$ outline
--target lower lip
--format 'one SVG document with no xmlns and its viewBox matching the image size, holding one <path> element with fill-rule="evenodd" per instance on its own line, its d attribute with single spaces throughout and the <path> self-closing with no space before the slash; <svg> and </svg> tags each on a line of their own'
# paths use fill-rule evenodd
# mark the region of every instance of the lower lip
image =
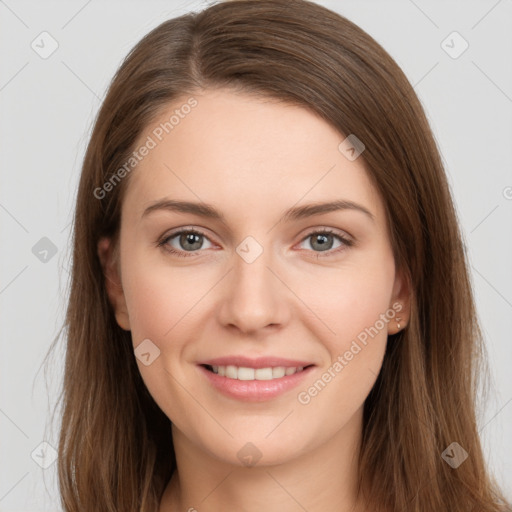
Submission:
<svg viewBox="0 0 512 512">
<path fill-rule="evenodd" d="M 204 367 L 199 365 L 199 369 L 206 377 L 213 386 L 226 396 L 245 401 L 259 402 L 269 400 L 282 394 L 298 385 L 314 368 L 314 366 L 307 367 L 300 372 L 280 378 L 269 380 L 256 380 L 246 381 L 224 377 L 210 371 Z"/>
</svg>

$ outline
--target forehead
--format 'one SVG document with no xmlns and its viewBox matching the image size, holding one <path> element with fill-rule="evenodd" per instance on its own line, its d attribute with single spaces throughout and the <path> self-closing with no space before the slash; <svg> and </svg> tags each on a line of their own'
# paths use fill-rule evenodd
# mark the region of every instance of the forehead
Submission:
<svg viewBox="0 0 512 512">
<path fill-rule="evenodd" d="M 167 196 L 216 204 L 221 211 L 233 206 L 239 214 L 242 208 L 246 214 L 265 205 L 269 213 L 275 206 L 280 211 L 297 203 L 343 199 L 354 200 L 370 205 L 377 216 L 382 212 L 379 197 L 368 176 L 363 159 L 349 160 L 338 147 L 345 137 L 311 110 L 270 99 L 223 90 L 208 91 L 181 97 L 173 102 L 143 131 L 136 148 L 147 142 L 151 147 L 132 172 L 123 207 L 129 204 L 129 210 L 139 217 L 149 203 Z"/>
</svg>

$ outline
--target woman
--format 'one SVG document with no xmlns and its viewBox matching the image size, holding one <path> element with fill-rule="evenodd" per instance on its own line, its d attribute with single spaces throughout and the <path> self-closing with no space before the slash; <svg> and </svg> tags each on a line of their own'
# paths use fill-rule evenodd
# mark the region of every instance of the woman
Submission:
<svg viewBox="0 0 512 512">
<path fill-rule="evenodd" d="M 477 429 L 475 409 L 481 341 L 459 227 L 439 153 L 419 100 L 398 65 L 369 35 L 340 15 L 305 0 L 236 0 L 164 22 L 136 45 L 116 74 L 100 109 L 85 157 L 76 204 L 72 283 L 66 322 L 67 349 L 58 477 L 65 511 L 285 510 L 388 511 L 511 511 L 486 469 Z"/>
</svg>

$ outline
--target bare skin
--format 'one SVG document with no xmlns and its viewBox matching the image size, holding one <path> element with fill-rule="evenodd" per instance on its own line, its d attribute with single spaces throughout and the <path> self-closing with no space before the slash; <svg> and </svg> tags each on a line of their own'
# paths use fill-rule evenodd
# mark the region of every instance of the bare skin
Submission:
<svg viewBox="0 0 512 512">
<path fill-rule="evenodd" d="M 161 499 L 160 512 L 235 510 L 277 512 L 356 512 L 363 511 L 355 493 L 358 453 L 361 441 L 363 404 L 380 372 L 388 335 L 397 332 L 396 309 L 403 329 L 409 317 L 408 286 L 395 267 L 382 200 L 368 177 L 362 158 L 351 161 L 337 148 L 345 137 L 309 110 L 225 90 L 210 90 L 194 93 L 198 104 L 134 169 L 122 207 L 119 270 L 114 264 L 108 239 L 98 246 L 108 280 L 108 289 L 119 326 L 131 331 L 134 348 L 148 338 L 161 352 L 149 366 L 136 359 L 147 389 L 171 421 L 178 471 L 173 475 Z M 240 354 L 252 357 L 267 355 L 310 361 L 315 366 L 302 384 L 276 397 L 257 403 L 227 397 L 213 387 L 197 365 L 206 359 Z M 211 204 L 225 216 L 223 221 L 194 214 L 160 209 L 143 216 L 144 210 L 162 198 Z M 365 208 L 371 215 L 353 207 L 302 218 L 279 220 L 287 209 L 312 203 L 346 200 Z M 249 264 L 236 250 L 249 235 L 264 251 Z M 141 143 L 189 97 L 178 100 L 140 137 Z M 257 464 L 248 466 L 238 454 L 248 442 L 258 448 Z M 195 240 L 177 234 L 159 247 L 158 242 L 174 234 L 180 228 L 194 228 L 204 233 Z M 353 342 L 370 326 L 378 326 L 378 333 L 354 350 Z M 307 391 L 319 378 L 329 382 L 315 394 Z M 332 368 L 341 356 L 345 364 L 340 372 Z M 186 255 L 181 257 L 166 251 L 167 246 Z M 322 239 L 318 232 L 333 230 Z"/>
</svg>

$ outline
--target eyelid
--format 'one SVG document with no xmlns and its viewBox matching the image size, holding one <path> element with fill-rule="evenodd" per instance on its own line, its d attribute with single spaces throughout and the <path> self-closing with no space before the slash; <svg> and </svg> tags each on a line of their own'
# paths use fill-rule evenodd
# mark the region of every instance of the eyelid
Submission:
<svg viewBox="0 0 512 512">
<path fill-rule="evenodd" d="M 334 235 L 338 237 L 347 242 L 353 242 L 353 238 L 350 234 L 343 230 L 335 228 L 321 226 L 319 227 L 314 227 L 303 236 L 301 240 L 302 241 L 313 234 L 317 234 L 325 233 Z"/>
</svg>

